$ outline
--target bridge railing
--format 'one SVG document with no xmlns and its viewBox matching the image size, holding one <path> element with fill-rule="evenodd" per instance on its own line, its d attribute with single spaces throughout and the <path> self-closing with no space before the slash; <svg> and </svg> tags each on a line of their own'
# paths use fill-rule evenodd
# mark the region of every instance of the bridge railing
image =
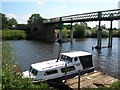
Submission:
<svg viewBox="0 0 120 90">
<path fill-rule="evenodd" d="M 115 9 L 117 10 L 113 10 L 103 11 L 102 14 L 102 18 L 109 18 L 113 19 L 117 17 L 118 17 L 119 20 L 120 18 L 120 9 Z"/>
<path fill-rule="evenodd" d="M 110 10 L 102 11 L 94 12 L 81 14 L 69 15 L 70 16 L 57 17 L 49 19 L 43 21 L 43 23 L 57 23 L 66 22 L 70 22 L 85 21 L 90 21 L 105 20 L 113 20 L 120 19 L 120 9 L 113 9 L 115 10 Z"/>
</svg>

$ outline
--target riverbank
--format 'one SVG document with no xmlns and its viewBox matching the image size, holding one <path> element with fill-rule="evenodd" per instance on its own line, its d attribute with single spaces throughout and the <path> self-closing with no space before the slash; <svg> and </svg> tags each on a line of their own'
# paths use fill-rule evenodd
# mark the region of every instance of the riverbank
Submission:
<svg viewBox="0 0 120 90">
<path fill-rule="evenodd" d="M 36 41 L 36 38 L 33 38 L 30 33 L 27 32 L 29 31 L 19 30 L 12 30 L 6 29 L 4 30 L 0 30 L 1 37 L 0 38 L 2 38 L 2 40 L 14 40 L 29 39 L 35 39 Z M 91 29 L 93 30 L 85 30 L 79 31 L 80 30 L 76 31 L 78 30 L 73 30 L 73 37 L 76 38 L 97 38 L 97 30 L 95 29 Z M 70 30 L 64 29 L 63 28 L 62 33 L 63 38 L 70 38 Z M 109 31 L 107 30 L 102 30 L 102 36 L 103 38 L 107 38 L 109 34 Z M 120 30 L 113 30 L 113 37 L 120 37 Z M 55 30 L 56 34 L 56 38 L 59 38 L 59 30 Z M 38 35 L 38 31 L 36 35 L 35 33 L 35 36 L 40 36 L 40 32 Z"/>
<path fill-rule="evenodd" d="M 6 42 L 4 42 L 2 46 L 2 88 L 3 90 L 16 89 L 32 89 L 47 90 L 54 90 L 54 89 L 50 87 L 46 84 L 40 83 L 37 85 L 36 85 L 32 83 L 32 79 L 24 78 L 22 78 L 22 72 L 21 70 L 14 61 L 13 54 L 10 44 L 9 44 Z"/>
<path fill-rule="evenodd" d="M 73 30 L 73 37 L 76 38 L 97 38 L 97 31 L 99 30 L 95 29 L 86 29 L 82 30 Z M 70 30 L 64 29 L 62 31 L 62 37 L 65 38 L 70 38 Z M 102 32 L 102 36 L 103 38 L 107 38 L 109 35 L 109 30 L 103 29 Z M 116 37 L 120 37 L 120 30 L 113 30 L 113 35 L 111 36 Z M 59 36 L 59 31 L 61 30 L 55 30 L 57 35 L 58 38 Z"/>
</svg>

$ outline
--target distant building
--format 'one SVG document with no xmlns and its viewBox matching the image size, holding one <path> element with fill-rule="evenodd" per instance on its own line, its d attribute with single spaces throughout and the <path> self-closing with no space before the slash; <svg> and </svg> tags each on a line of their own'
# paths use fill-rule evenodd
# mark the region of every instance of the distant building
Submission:
<svg viewBox="0 0 120 90">
<path fill-rule="evenodd" d="M 118 22 L 118 27 L 120 30 L 120 19 Z M 118 9 L 120 9 L 120 0 L 118 3 Z"/>
</svg>

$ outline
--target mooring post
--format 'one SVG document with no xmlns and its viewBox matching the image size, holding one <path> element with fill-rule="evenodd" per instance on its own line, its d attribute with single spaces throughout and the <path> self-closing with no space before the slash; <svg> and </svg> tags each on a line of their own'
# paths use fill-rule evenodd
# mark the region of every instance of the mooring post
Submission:
<svg viewBox="0 0 120 90">
<path fill-rule="evenodd" d="M 61 22 L 62 18 L 61 16 L 60 18 L 60 25 L 59 23 L 60 27 L 59 38 L 60 39 L 62 40 L 62 28 L 63 26 Z"/>
<path fill-rule="evenodd" d="M 80 70 L 78 70 L 78 90 L 80 90 Z"/>
<path fill-rule="evenodd" d="M 110 26 L 109 33 L 109 37 L 108 48 L 112 48 L 112 21 L 111 19 Z"/>
<path fill-rule="evenodd" d="M 97 45 L 96 49 L 101 49 L 102 36 L 101 21 L 102 13 L 100 12 L 98 12 L 99 23 L 97 35 Z"/>
<path fill-rule="evenodd" d="M 72 45 L 73 42 L 73 31 L 72 24 L 71 22 L 71 26 L 70 35 L 70 41 Z"/>
<path fill-rule="evenodd" d="M 65 64 L 65 82 L 66 84 L 67 76 L 67 64 Z"/>
</svg>

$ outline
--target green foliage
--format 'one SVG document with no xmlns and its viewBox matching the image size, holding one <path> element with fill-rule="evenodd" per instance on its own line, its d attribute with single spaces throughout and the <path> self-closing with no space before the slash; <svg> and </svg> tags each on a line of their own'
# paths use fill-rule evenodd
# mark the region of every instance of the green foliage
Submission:
<svg viewBox="0 0 120 90">
<path fill-rule="evenodd" d="M 41 21 L 42 23 L 43 19 L 40 15 L 41 14 L 32 14 L 31 17 L 30 16 L 28 22 L 27 20 L 28 24 L 30 24 L 40 21 Z"/>
<path fill-rule="evenodd" d="M 12 18 L 11 19 L 7 18 L 5 14 L 0 13 L 0 22 L 2 22 L 2 24 L 0 24 L 0 29 L 11 29 L 17 25 L 17 23 L 16 19 Z"/>
<path fill-rule="evenodd" d="M 74 33 L 74 37 L 77 38 L 84 38 L 85 36 L 85 26 L 83 25 L 76 24 L 74 28 L 75 28 Z"/>
<path fill-rule="evenodd" d="M 0 13 L 0 22 L 2 22 L 2 25 L 1 23 L 0 27 L 3 27 L 1 28 L 0 29 L 4 29 L 8 28 L 8 19 L 5 14 Z"/>
<path fill-rule="evenodd" d="M 110 88 L 113 88 L 120 89 L 120 80 L 118 81 L 117 81 L 112 84 L 111 84 Z"/>
<path fill-rule="evenodd" d="M 108 37 L 109 31 L 107 30 L 102 30 L 102 37 Z"/>
<path fill-rule="evenodd" d="M 63 34 L 63 38 L 68 38 L 69 36 L 69 34 L 70 30 L 67 30 L 65 27 L 62 32 L 63 32 L 62 36 Z"/>
<path fill-rule="evenodd" d="M 15 64 L 14 59 L 12 54 L 14 53 L 11 51 L 11 49 L 10 45 L 6 42 L 3 43 L 2 52 L 2 89 L 7 90 L 12 89 L 10 90 L 23 89 L 27 90 L 30 89 L 36 89 L 34 88 L 41 90 L 52 90 L 54 89 L 47 86 L 49 85 L 41 83 L 40 83 L 37 85 L 32 83 L 32 80 L 28 78 L 22 78 L 22 73 L 20 68 Z"/>
<path fill-rule="evenodd" d="M 10 29 L 14 28 L 17 24 L 17 23 L 16 19 L 12 18 L 8 20 L 8 24 L 9 28 Z"/>
<path fill-rule="evenodd" d="M 22 39 L 26 39 L 26 35 L 27 36 L 25 32 L 26 31 L 18 30 L 4 30 L 0 31 L 2 32 L 2 39 L 5 40 L 15 40 L 20 39 L 18 40 Z"/>
<path fill-rule="evenodd" d="M 92 37 L 92 33 L 91 30 L 85 30 L 85 37 Z"/>
</svg>

